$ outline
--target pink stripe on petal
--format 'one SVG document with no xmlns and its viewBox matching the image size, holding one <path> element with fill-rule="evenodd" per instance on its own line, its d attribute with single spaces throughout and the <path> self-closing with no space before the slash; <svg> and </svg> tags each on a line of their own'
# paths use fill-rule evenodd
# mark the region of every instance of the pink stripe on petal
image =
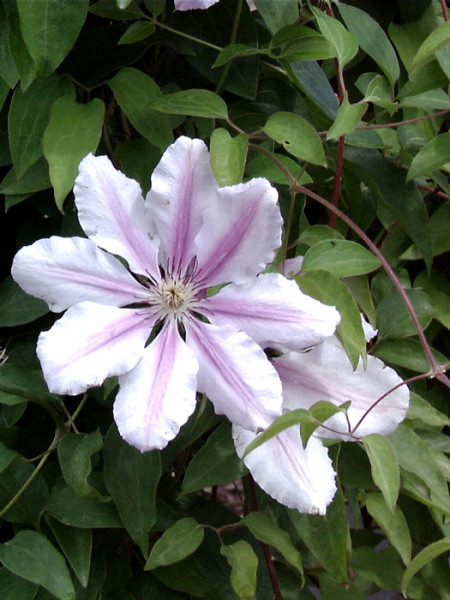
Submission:
<svg viewBox="0 0 450 600">
<path fill-rule="evenodd" d="M 282 219 L 277 203 L 278 194 L 266 179 L 258 178 L 243 184 L 222 188 L 218 192 L 218 201 L 216 206 L 205 212 L 203 226 L 196 240 L 199 269 L 198 276 L 208 286 L 229 282 L 244 283 L 262 271 L 268 263 L 272 261 L 276 250 L 281 244 L 281 231 Z"/>
<path fill-rule="evenodd" d="M 215 204 L 218 185 L 213 174 L 207 149 L 203 141 L 180 136 L 165 152 L 160 162 L 153 172 L 151 189 L 146 198 L 146 206 L 151 213 L 157 228 L 171 273 L 185 270 L 195 255 L 195 249 L 193 241 L 201 226 L 205 209 Z"/>
<path fill-rule="evenodd" d="M 49 390 L 54 393 L 75 395 L 83 392 L 89 387 L 99 385 L 108 377 L 125 373 L 134 367 L 142 355 L 146 341 L 152 328 L 153 322 L 148 310 L 121 309 L 87 302 L 83 302 L 70 308 L 53 326 L 50 330 L 41 334 L 38 341 L 37 352 Z"/>
<path fill-rule="evenodd" d="M 309 440 L 306 449 L 302 445 L 299 427 L 291 427 L 272 438 L 248 454 L 244 461 L 258 485 L 268 494 L 281 503 L 289 508 L 296 509 L 303 513 L 324 515 L 336 492 L 335 475 L 326 449 L 319 440 L 313 437 Z M 247 446 L 255 438 L 255 434 L 235 425 L 233 429 L 234 442 L 238 456 L 242 457 Z"/>
<path fill-rule="evenodd" d="M 26 292 L 47 302 L 51 310 L 60 312 L 75 304 L 87 300 L 107 305 L 122 306 L 135 303 L 148 297 L 148 291 L 140 285 L 117 259 L 98 248 L 93 241 L 82 238 L 62 238 L 54 236 L 48 239 L 43 239 L 21 249 L 15 257 L 12 269 L 12 276 Z"/>
<path fill-rule="evenodd" d="M 133 370 L 119 378 L 120 390 L 114 404 L 114 417 L 121 435 L 129 443 L 142 451 L 164 448 L 177 434 L 180 428 L 194 411 L 196 403 L 196 376 L 198 369 L 197 360 L 180 336 L 175 322 L 172 321 L 165 325 L 160 333 L 145 351 L 143 357 Z"/>
<path fill-rule="evenodd" d="M 360 419 L 378 399 L 403 381 L 392 368 L 385 366 L 382 361 L 372 356 L 367 356 L 367 368 L 364 368 L 361 359 L 355 371 L 340 343 L 334 336 L 306 353 L 289 352 L 281 357 L 274 359 L 273 363 L 279 374 L 283 384 L 284 407 L 288 409 L 308 408 L 318 401 L 326 401 L 338 405 L 350 400 L 351 404 L 347 412 L 348 421 L 344 414 L 337 414 L 326 421 L 326 425 L 334 432 L 324 427 L 316 430 L 317 435 L 330 438 L 353 439 L 348 436 L 349 427 L 354 428 Z M 367 415 L 355 432 L 355 436 L 360 437 L 374 433 L 385 435 L 393 432 L 406 415 L 409 403 L 409 392 L 407 386 L 403 385 L 387 395 Z"/>
<path fill-rule="evenodd" d="M 303 293 L 295 282 L 287 279 L 279 274 L 271 273 L 260 275 L 251 283 L 243 285 L 229 284 L 216 295 L 202 301 L 199 311 L 206 315 L 212 323 L 223 325 L 227 324 L 236 329 L 243 330 L 262 347 L 284 347 L 298 350 L 318 344 L 326 337 L 333 334 L 340 319 L 338 311 L 333 307 L 325 305 Z"/>
<path fill-rule="evenodd" d="M 159 244 L 151 218 L 145 209 L 144 202 L 139 184 L 114 168 L 110 160 L 105 156 L 95 157 L 89 154 L 80 164 L 74 188 L 75 199 L 80 223 L 87 236 L 107 251 L 125 258 L 133 272 L 151 277 L 158 282 L 160 277 L 157 259 Z"/>
<path fill-rule="evenodd" d="M 265 428 L 281 412 L 281 385 L 275 371 L 261 349 L 243 332 L 237 332 L 228 327 L 220 327 L 195 321 L 185 323 L 187 344 L 195 353 L 199 363 L 198 390 L 205 393 L 213 404 L 217 413 L 226 415 L 230 421 L 255 431 L 259 428 Z"/>
</svg>

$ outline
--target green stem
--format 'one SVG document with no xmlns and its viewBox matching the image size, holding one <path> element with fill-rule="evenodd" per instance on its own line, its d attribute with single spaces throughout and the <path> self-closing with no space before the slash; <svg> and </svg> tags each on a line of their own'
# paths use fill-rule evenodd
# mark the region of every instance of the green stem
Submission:
<svg viewBox="0 0 450 600">
<path fill-rule="evenodd" d="M 238 30 L 239 23 L 241 15 L 243 0 L 238 0 L 231 34 L 230 39 L 230 44 L 234 44 L 236 41 Z M 226 63 L 223 69 L 220 77 L 215 89 L 215 93 L 219 94 L 221 91 L 229 72 L 232 62 L 231 60 Z"/>
<path fill-rule="evenodd" d="M 220 52 L 223 48 L 221 47 L 196 37 L 175 29 L 169 26 L 158 21 L 154 18 L 150 18 L 149 21 L 153 23 L 158 27 L 175 34 L 190 40 L 194 42 L 205 46 Z"/>
<path fill-rule="evenodd" d="M 25 482 L 8 503 L 0 512 L 0 518 L 2 518 L 7 512 L 18 500 L 28 488 L 31 484 L 34 479 L 39 473 L 42 469 L 51 454 L 58 444 L 61 436 L 61 431 L 57 430 L 54 435 L 54 439 L 34 470 Z"/>
</svg>

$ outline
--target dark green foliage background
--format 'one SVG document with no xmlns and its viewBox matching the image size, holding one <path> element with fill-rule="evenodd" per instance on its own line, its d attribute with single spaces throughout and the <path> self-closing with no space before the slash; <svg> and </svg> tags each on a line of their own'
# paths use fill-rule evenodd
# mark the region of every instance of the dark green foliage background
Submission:
<svg viewBox="0 0 450 600">
<path fill-rule="evenodd" d="M 399 598 L 402 588 L 412 600 L 450 599 L 450 571 L 446 553 L 450 548 L 448 389 L 440 367 L 448 366 L 450 313 L 448 273 L 450 135 L 447 130 L 449 110 L 450 34 L 446 4 L 438 0 L 352 1 L 328 7 L 333 19 L 296 0 L 257 0 L 258 12 L 252 14 L 242 0 L 223 0 L 206 11 L 176 12 L 171 0 L 5 0 L 0 5 L 0 193 L 2 198 L 0 312 L 1 341 L 0 390 L 0 597 L 4 600 L 131 600 L 246 599 L 323 600 L 362 600 L 381 590 Z M 12 258 L 19 248 L 47 235 L 81 235 L 71 191 L 79 160 L 89 152 L 105 154 L 148 192 L 151 172 L 167 146 L 180 134 L 202 138 L 210 145 L 213 168 L 221 186 L 264 175 L 278 187 L 286 235 L 277 260 L 305 254 L 305 275 L 297 281 L 307 293 L 339 308 L 343 320 L 338 332 L 354 365 L 366 351 L 359 316 L 361 310 L 380 332 L 369 350 L 411 381 L 411 405 L 407 420 L 387 439 L 335 444 L 330 449 L 341 486 L 325 517 L 302 515 L 278 504 L 253 485 L 235 454 L 228 422 L 216 416 L 205 397 L 178 437 L 163 451 L 142 454 L 121 440 L 111 419 L 116 383 L 113 379 L 82 397 L 58 397 L 48 393 L 35 353 L 36 337 L 56 320 L 43 302 L 25 295 L 9 276 Z M 394 282 L 355 230 L 355 224 L 377 245 L 405 290 L 435 358 L 432 365 Z M 319 199 L 336 200 L 350 222 L 334 217 Z"/>
</svg>

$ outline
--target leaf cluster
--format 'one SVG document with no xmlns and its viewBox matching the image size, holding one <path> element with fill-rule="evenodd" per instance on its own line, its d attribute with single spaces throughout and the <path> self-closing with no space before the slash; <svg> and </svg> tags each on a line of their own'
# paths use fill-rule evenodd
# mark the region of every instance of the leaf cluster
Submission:
<svg viewBox="0 0 450 600">
<path fill-rule="evenodd" d="M 1 341 L 0 388 L 0 595 L 3 600 L 119 600 L 257 599 L 312 600 L 318 592 L 323 600 L 362 600 L 381 590 L 407 594 L 412 600 L 449 599 L 450 571 L 445 554 L 450 548 L 448 482 L 450 478 L 448 386 L 443 373 L 449 363 L 450 287 L 448 282 L 450 137 L 447 128 L 449 111 L 450 29 L 445 3 L 435 0 L 384 2 L 298 2 L 294 0 L 255 0 L 256 13 L 241 0 L 222 0 L 206 11 L 174 11 L 172 0 L 10 0 L 0 4 L 0 193 L 2 198 L 0 312 Z M 165 451 L 141 454 L 121 440 L 111 418 L 116 381 L 112 379 L 80 398 L 59 397 L 48 393 L 34 352 L 37 335 L 55 321 L 43 302 L 26 296 L 8 275 L 12 257 L 19 247 L 50 235 L 80 235 L 71 191 L 79 162 L 89 151 L 107 155 L 148 192 L 151 172 L 166 147 L 180 134 L 203 138 L 210 146 L 213 169 L 220 185 L 231 185 L 252 177 L 266 177 L 279 189 L 285 236 L 274 267 L 283 270 L 286 259 L 303 256 L 302 272 L 294 277 L 302 290 L 341 311 L 340 338 L 354 366 L 370 352 L 395 368 L 409 382 L 412 393 L 408 419 L 390 437 L 369 436 L 359 443 L 330 444 L 339 490 L 325 517 L 301 514 L 277 504 L 255 486 L 235 453 L 229 424 L 214 414 L 207 399 L 199 398 L 197 411 Z M 333 411 L 323 404 L 284 418 L 303 426 L 304 442 Z M 378 331 L 377 339 L 367 347 L 360 319 L 361 311 Z M 280 420 L 265 434 L 267 438 L 288 425 Z"/>
</svg>

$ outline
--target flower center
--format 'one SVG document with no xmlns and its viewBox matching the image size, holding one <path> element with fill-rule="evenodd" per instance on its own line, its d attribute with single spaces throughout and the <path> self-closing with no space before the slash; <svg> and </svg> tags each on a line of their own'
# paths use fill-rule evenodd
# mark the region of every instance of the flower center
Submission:
<svg viewBox="0 0 450 600">
<path fill-rule="evenodd" d="M 173 281 L 169 281 L 162 284 L 161 295 L 163 300 L 166 305 L 169 309 L 177 309 L 181 308 L 188 298 L 187 297 L 186 291 L 184 286 L 178 282 Z"/>
<path fill-rule="evenodd" d="M 172 315 L 180 316 L 188 310 L 191 304 L 195 294 L 193 285 L 189 282 L 184 282 L 177 279 L 168 278 L 159 285 L 157 290 L 158 298 L 158 302 L 163 312 L 167 315 L 171 314 Z"/>
</svg>

